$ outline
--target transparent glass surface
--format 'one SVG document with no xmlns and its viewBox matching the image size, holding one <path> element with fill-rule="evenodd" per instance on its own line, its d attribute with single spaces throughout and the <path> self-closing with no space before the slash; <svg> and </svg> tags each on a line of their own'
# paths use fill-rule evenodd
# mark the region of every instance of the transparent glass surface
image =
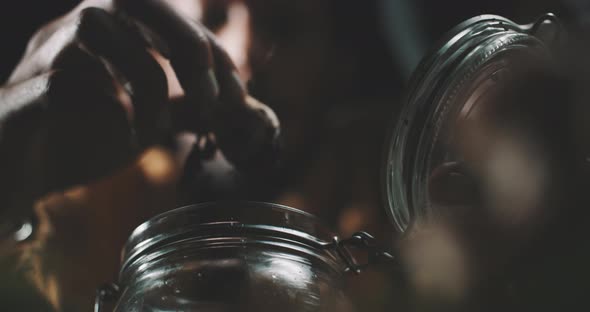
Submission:
<svg viewBox="0 0 590 312">
<path fill-rule="evenodd" d="M 200 250 L 194 253 L 184 252 L 175 257 L 170 257 L 158 264 L 150 264 L 148 270 L 132 281 L 131 286 L 126 288 L 115 311 L 127 312 L 138 311 L 297 311 L 350 311 L 347 301 L 341 291 L 336 287 L 334 272 L 318 263 L 314 263 L 303 257 L 295 255 L 291 252 L 274 251 L 264 248 L 222 247 Z"/>
<path fill-rule="evenodd" d="M 113 298 L 98 298 L 98 304 L 104 312 L 110 306 L 115 306 L 114 311 L 122 312 L 141 311 L 339 311 L 353 311 L 343 291 L 343 281 L 347 266 L 327 239 L 335 236 L 320 225 L 315 217 L 298 210 L 278 205 L 248 202 L 221 202 L 184 207 L 158 216 L 138 227 L 127 243 L 116 294 Z"/>
<path fill-rule="evenodd" d="M 547 65 L 550 53 L 545 43 L 530 33 L 534 26 L 521 26 L 501 17 L 489 15 L 474 18 L 459 25 L 445 36 L 437 48 L 421 63 L 412 80 L 398 121 L 393 129 L 386 156 L 384 186 L 387 208 L 393 223 L 402 234 L 417 223 L 426 222 L 442 214 L 461 213 L 461 207 L 475 207 L 483 205 L 482 188 L 488 187 L 492 154 L 500 134 L 518 110 L 525 108 L 510 98 L 519 84 Z"/>
</svg>

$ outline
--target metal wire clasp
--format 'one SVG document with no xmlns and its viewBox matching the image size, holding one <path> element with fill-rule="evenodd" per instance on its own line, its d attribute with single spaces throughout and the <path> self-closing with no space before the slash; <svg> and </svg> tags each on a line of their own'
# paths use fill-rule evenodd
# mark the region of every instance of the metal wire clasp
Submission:
<svg viewBox="0 0 590 312">
<path fill-rule="evenodd" d="M 118 285 L 114 284 L 108 284 L 101 287 L 97 290 L 94 308 L 94 312 L 98 312 L 113 311 L 119 298 L 120 292 Z"/>
<path fill-rule="evenodd" d="M 393 262 L 395 258 L 388 252 L 384 251 L 377 247 L 377 241 L 373 236 L 365 232 L 357 232 L 351 237 L 342 241 L 338 237 L 334 237 L 333 245 L 338 254 L 345 262 L 348 267 L 344 270 L 347 272 L 352 272 L 357 274 L 368 267 L 376 264 Z M 351 249 L 366 252 L 366 257 L 359 261 L 357 257 L 351 252 Z"/>
<path fill-rule="evenodd" d="M 565 29 L 563 25 L 557 16 L 552 13 L 546 13 L 541 16 L 533 23 L 525 26 L 524 29 L 527 32 L 532 35 L 542 37 L 546 43 L 555 43 L 561 41 L 565 33 Z M 551 37 L 547 38 L 543 31 L 543 26 L 548 26 L 546 25 L 551 25 L 550 29 L 551 29 L 550 33 Z"/>
</svg>

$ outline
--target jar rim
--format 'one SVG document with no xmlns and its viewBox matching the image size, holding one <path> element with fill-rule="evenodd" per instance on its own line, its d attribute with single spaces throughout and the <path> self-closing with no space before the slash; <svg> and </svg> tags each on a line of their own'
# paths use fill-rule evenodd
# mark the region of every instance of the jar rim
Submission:
<svg viewBox="0 0 590 312">
<path fill-rule="evenodd" d="M 534 35 L 538 25 L 546 20 L 556 20 L 552 14 L 546 14 L 530 25 L 521 25 L 500 16 L 492 15 L 483 15 L 472 18 L 460 24 L 447 33 L 421 63 L 414 73 L 404 100 L 402 109 L 390 132 L 384 154 L 384 170 L 382 181 L 385 208 L 391 222 L 401 234 L 407 233 L 416 223 L 428 220 L 436 213 L 425 199 L 428 190 L 427 181 L 431 164 L 431 152 L 437 142 L 440 126 L 453 119 L 453 114 L 448 114 L 451 108 L 459 108 L 463 103 L 454 101 L 454 93 L 469 85 L 481 72 L 486 66 L 495 61 L 505 52 L 511 50 L 525 50 L 533 54 L 542 54 L 550 52 L 544 42 Z"/>
<path fill-rule="evenodd" d="M 263 233 L 270 236 L 286 238 L 293 242 L 321 249 L 332 245 L 335 234 L 324 226 L 316 216 L 297 209 L 282 205 L 262 202 L 244 201 L 220 201 L 191 205 L 171 210 L 158 215 L 145 222 L 136 228 L 128 239 L 122 254 L 122 259 L 121 275 L 138 259 L 146 254 L 175 242 L 191 237 L 197 237 L 206 233 L 206 235 L 224 236 L 229 233 L 234 235 L 237 231 L 241 235 L 245 236 Z"/>
</svg>

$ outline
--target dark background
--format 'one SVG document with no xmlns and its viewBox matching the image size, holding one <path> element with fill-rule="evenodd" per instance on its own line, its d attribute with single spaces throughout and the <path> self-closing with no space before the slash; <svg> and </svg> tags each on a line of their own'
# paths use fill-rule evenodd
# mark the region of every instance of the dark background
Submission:
<svg viewBox="0 0 590 312">
<path fill-rule="evenodd" d="M 363 98 L 368 94 L 381 100 L 375 102 L 376 109 L 389 113 L 397 110 L 395 106 L 383 106 L 383 102 L 401 96 L 408 73 L 414 65 L 392 35 L 387 17 L 396 16 L 390 12 L 383 12 L 384 8 L 395 7 L 395 1 L 390 1 L 394 6 L 383 6 L 382 2 L 374 0 L 322 0 L 328 3 L 327 18 L 334 33 L 332 45 L 349 50 L 350 58 L 359 64 L 350 74 L 345 87 L 335 82 L 325 82 L 325 92 L 318 94 L 324 103 L 351 97 Z M 409 16 L 408 31 L 416 36 L 415 40 L 422 43 L 422 47 L 426 48 L 445 32 L 465 19 L 481 14 L 500 14 L 522 24 L 530 22 L 543 13 L 552 11 L 562 18 L 567 26 L 574 30 L 583 29 L 589 20 L 590 2 L 582 0 L 475 0 L 411 0 L 407 4 L 416 15 Z M 27 42 L 35 30 L 52 19 L 66 12 L 79 2 L 74 0 L 59 0 L 45 1 L 22 0 L 5 3 L 0 13 L 0 37 L 3 41 L 0 57 L 0 80 L 5 81 L 23 53 Z M 582 296 L 583 288 L 582 274 L 576 269 L 584 266 L 583 260 L 588 258 L 586 253 L 556 251 L 555 246 L 578 245 L 571 240 L 562 245 L 555 237 L 545 241 L 550 248 L 547 252 L 552 260 L 535 270 L 515 270 L 522 273 L 523 279 L 533 283 L 539 278 L 535 273 L 544 272 L 558 283 L 563 283 L 563 293 L 578 293 Z M 6 272 L 3 268 L 14 268 L 14 259 L 7 259 L 0 263 L 0 311 L 43 311 L 48 309 L 32 288 L 24 282 L 19 272 Z M 402 306 L 404 302 L 388 302 L 403 298 L 401 290 L 397 296 L 390 296 L 386 292 L 396 289 L 376 282 L 374 288 L 365 289 L 358 295 L 360 303 L 389 309 Z M 378 143 L 382 141 L 387 125 L 381 123 L 367 133 L 374 136 L 367 140 L 377 142 L 370 152 L 378 152 Z M 323 211 L 314 211 L 332 224 L 336 224 L 338 209 L 327 209 Z M 569 231 L 559 231 L 565 237 L 578 237 L 583 241 L 587 232 L 573 230 L 585 227 L 578 223 L 578 227 L 572 226 Z M 539 297 L 556 295 L 556 303 L 562 294 L 541 290 L 525 295 L 523 301 Z M 346 112 L 351 108 L 344 105 L 326 108 L 324 113 L 337 116 L 339 112 Z M 298 167 L 294 166 L 285 172 L 286 180 L 297 179 Z M 413 51 L 413 58 L 419 58 L 427 51 L 419 48 Z M 386 224 L 382 210 L 375 218 Z M 321 141 L 312 140 L 305 144 L 322 144 Z M 300 160 L 299 166 L 305 167 L 307 163 Z M 524 265 L 520 268 L 529 268 L 535 265 Z M 379 164 L 369 164 L 371 169 Z M 264 98 L 264 90 L 258 91 Z M 286 35 L 279 31 L 276 36 Z M 537 249 L 530 254 L 539 254 Z M 366 162 L 371 162 L 374 158 L 368 158 Z M 561 229 L 569 229 L 562 224 Z M 583 297 L 574 297 L 583 301 Z"/>
<path fill-rule="evenodd" d="M 480 0 L 476 1 L 452 0 L 443 2 L 430 0 L 415 0 L 409 5 L 415 8 L 416 18 L 425 31 L 426 40 L 433 41 L 453 26 L 470 17 L 481 14 L 499 14 L 523 23 L 530 21 L 541 14 L 547 12 L 553 12 L 568 20 L 579 21 L 584 19 L 582 8 L 588 9 L 588 3 L 582 0 L 540 0 L 536 1 L 526 0 L 511 1 L 507 0 Z M 4 42 L 0 54 L 2 61 L 0 65 L 0 80 L 5 81 L 26 47 L 26 43 L 35 30 L 54 18 L 59 16 L 75 6 L 80 1 L 74 0 L 62 0 L 46 1 L 22 0 L 7 4 L 0 14 L 0 32 Z M 358 26 L 364 27 L 371 26 L 380 26 L 375 24 L 382 12 L 376 12 L 381 8 L 378 0 L 364 1 L 360 8 L 357 1 L 343 0 L 335 3 L 333 14 L 342 19 L 336 22 L 339 26 L 344 28 Z"/>
</svg>

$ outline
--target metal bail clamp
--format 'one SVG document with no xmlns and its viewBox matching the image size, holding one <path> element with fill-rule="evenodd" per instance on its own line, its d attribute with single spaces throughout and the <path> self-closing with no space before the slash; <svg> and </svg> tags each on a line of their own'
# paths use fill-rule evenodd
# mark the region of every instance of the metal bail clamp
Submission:
<svg viewBox="0 0 590 312">
<path fill-rule="evenodd" d="M 391 263 L 395 261 L 394 256 L 390 253 L 381 249 L 377 245 L 377 240 L 371 235 L 365 232 L 357 232 L 349 238 L 341 241 L 338 237 L 334 237 L 333 243 L 330 245 L 335 249 L 339 256 L 343 259 L 347 266 L 345 270 L 347 272 L 352 272 L 358 275 L 362 271 L 371 266 L 386 263 Z M 367 255 L 360 262 L 350 249 L 365 251 Z"/>
</svg>

